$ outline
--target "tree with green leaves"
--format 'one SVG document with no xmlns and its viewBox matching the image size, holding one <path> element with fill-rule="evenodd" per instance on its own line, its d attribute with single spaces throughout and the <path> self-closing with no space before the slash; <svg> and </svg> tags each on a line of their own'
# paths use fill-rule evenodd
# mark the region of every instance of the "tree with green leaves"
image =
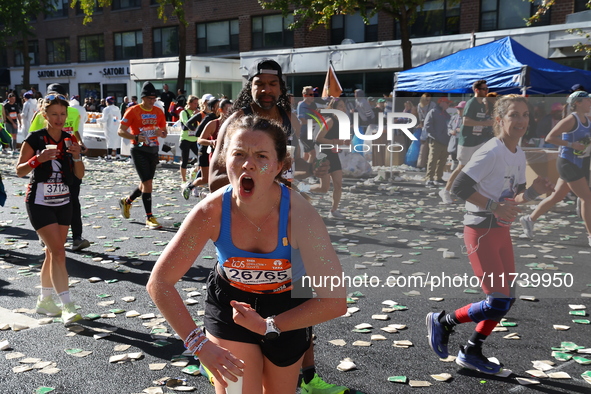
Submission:
<svg viewBox="0 0 591 394">
<path fill-rule="evenodd" d="M 0 47 L 6 48 L 11 46 L 22 53 L 24 67 L 22 84 L 27 88 L 30 84 L 30 65 L 31 59 L 29 56 L 29 39 L 35 37 L 32 21 L 40 14 L 53 12 L 55 9 L 55 3 L 41 0 L 10 0 L 10 1 L 0 1 L 0 26 L 2 26 L 2 33 L 0 36 Z"/>
<path fill-rule="evenodd" d="M 569 29 L 568 32 L 579 36 L 585 39 L 585 43 L 580 42 L 574 45 L 575 52 L 584 51 L 586 52 L 585 60 L 591 58 L 591 44 L 589 43 L 591 40 L 591 32 L 580 29 Z M 556 2 L 556 0 L 544 0 L 538 7 L 535 14 L 528 19 L 527 20 L 527 25 L 529 26 L 533 23 L 537 22 L 543 14 L 544 15 Z M 586 5 L 587 9 L 591 9 L 591 0 L 589 0 Z M 532 3 L 537 0 L 527 0 Z"/>
<path fill-rule="evenodd" d="M 333 16 L 338 15 L 359 13 L 367 25 L 369 19 L 381 11 L 386 13 L 399 22 L 401 37 L 401 47 L 403 55 L 403 70 L 412 68 L 412 58 L 411 54 L 412 44 L 410 40 L 410 26 L 414 23 L 415 19 L 425 0 L 258 0 L 260 5 L 266 9 L 274 9 L 282 11 L 284 17 L 293 11 L 294 17 L 294 23 L 289 27 L 293 29 L 306 26 L 311 30 L 321 25 L 329 27 Z"/>
<path fill-rule="evenodd" d="M 186 37 L 186 30 L 188 23 L 185 16 L 184 0 L 158 0 L 159 5 L 158 10 L 158 16 L 165 24 L 169 17 L 175 17 L 179 23 L 179 59 L 177 81 L 177 89 L 184 89 L 185 82 L 187 46 Z M 72 0 L 71 7 L 74 8 L 78 3 L 85 16 L 83 22 L 85 24 L 92 22 L 92 18 L 96 6 L 103 7 L 110 7 L 113 0 Z"/>
</svg>

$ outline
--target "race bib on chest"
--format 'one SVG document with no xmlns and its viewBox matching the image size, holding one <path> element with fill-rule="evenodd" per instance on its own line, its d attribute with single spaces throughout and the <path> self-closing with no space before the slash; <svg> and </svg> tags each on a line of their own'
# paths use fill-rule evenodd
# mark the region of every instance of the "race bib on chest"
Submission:
<svg viewBox="0 0 591 394">
<path fill-rule="evenodd" d="M 292 290 L 292 272 L 290 260 L 283 259 L 232 257 L 225 261 L 222 266 L 223 271 L 231 285 L 241 290 L 253 293 L 263 294 L 276 293 L 280 293 Z"/>
<path fill-rule="evenodd" d="M 69 196 L 69 187 L 63 183 L 43 183 L 43 198 L 45 203 L 52 204 L 59 204 L 64 202 L 68 200 Z"/>
</svg>

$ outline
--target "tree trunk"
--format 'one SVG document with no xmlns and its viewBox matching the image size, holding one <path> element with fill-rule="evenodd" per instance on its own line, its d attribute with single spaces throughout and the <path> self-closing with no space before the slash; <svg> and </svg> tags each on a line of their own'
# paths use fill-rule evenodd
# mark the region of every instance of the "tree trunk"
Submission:
<svg viewBox="0 0 591 394">
<path fill-rule="evenodd" d="M 30 66 L 31 60 L 29 56 L 28 49 L 28 45 L 29 41 L 28 36 L 25 32 L 23 35 L 23 46 L 22 50 L 23 60 L 23 76 L 22 78 L 23 88 L 27 90 L 30 88 Z"/>
<path fill-rule="evenodd" d="M 179 24 L 179 61 L 178 68 L 177 85 L 177 89 L 185 89 L 186 62 L 187 45 L 186 32 L 186 25 L 181 21 Z"/>
<path fill-rule="evenodd" d="M 400 15 L 399 19 L 401 36 L 401 46 L 403 58 L 403 70 L 407 70 L 412 68 L 412 43 L 410 40 L 409 22 L 412 10 L 407 10 L 405 6 L 400 6 Z"/>
</svg>

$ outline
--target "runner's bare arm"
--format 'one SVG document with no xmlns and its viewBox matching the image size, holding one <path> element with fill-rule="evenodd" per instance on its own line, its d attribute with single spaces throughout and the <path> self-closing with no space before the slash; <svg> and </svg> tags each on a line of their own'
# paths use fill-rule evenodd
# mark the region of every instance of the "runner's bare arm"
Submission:
<svg viewBox="0 0 591 394">
<path fill-rule="evenodd" d="M 221 209 L 222 191 L 220 193 L 200 202 L 189 214 L 174 237 L 165 249 L 153 268 L 147 286 L 147 290 L 153 301 L 169 324 L 184 341 L 196 327 L 195 323 L 175 285 L 191 267 L 193 263 L 208 241 L 217 239 L 219 232 L 219 225 L 221 218 Z M 199 354 L 199 358 L 216 377 L 222 381 L 221 376 L 231 377 L 231 371 L 236 375 L 240 375 L 239 368 L 243 368 L 243 364 L 227 350 L 210 341 L 205 343 Z M 193 230 L 199 228 L 198 233 Z"/>
</svg>

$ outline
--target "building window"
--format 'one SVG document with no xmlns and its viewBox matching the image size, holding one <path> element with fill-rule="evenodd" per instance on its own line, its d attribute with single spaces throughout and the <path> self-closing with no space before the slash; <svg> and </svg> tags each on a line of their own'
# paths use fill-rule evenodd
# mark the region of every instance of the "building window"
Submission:
<svg viewBox="0 0 591 394">
<path fill-rule="evenodd" d="M 68 0 L 52 0 L 53 5 L 54 7 L 54 11 L 45 15 L 45 19 L 52 19 L 59 18 L 68 17 L 68 13 L 69 9 Z"/>
<path fill-rule="evenodd" d="M 481 0 L 481 12 L 480 31 L 487 31 L 526 27 L 526 23 L 524 19 L 526 19 L 535 14 L 538 6 L 543 0 L 536 0 L 532 3 L 526 1 L 504 0 Z M 550 10 L 540 17 L 539 21 L 531 25 L 533 26 L 550 25 L 550 16 L 551 10 Z"/>
<path fill-rule="evenodd" d="M 87 36 L 79 37 L 79 62 L 92 62 L 103 61 L 105 60 L 104 49 L 104 39 L 103 35 L 93 35 Z"/>
<path fill-rule="evenodd" d="M 588 1 L 589 0 L 575 0 L 574 11 L 575 12 L 580 12 L 588 10 L 590 10 L 591 8 L 587 7 Z"/>
<path fill-rule="evenodd" d="M 47 40 L 46 44 L 47 48 L 47 60 L 49 64 L 70 63 L 70 44 L 68 38 L 61 38 L 57 39 Z"/>
<path fill-rule="evenodd" d="M 115 60 L 121 60 L 138 59 L 143 58 L 143 39 L 142 30 L 119 33 L 114 33 L 114 38 Z"/>
<path fill-rule="evenodd" d="M 416 20 L 410 28 L 410 37 L 426 37 L 455 34 L 459 34 L 460 26 L 460 0 L 427 0 L 422 7 L 418 7 Z"/>
<path fill-rule="evenodd" d="M 239 51 L 239 22 L 236 18 L 236 20 L 197 24 L 197 53 L 219 52 L 228 51 Z"/>
<path fill-rule="evenodd" d="M 282 15 L 277 15 L 254 17 L 252 19 L 252 43 L 253 49 L 280 47 L 289 47 L 294 45 L 294 37 L 293 30 L 289 30 L 288 27 L 293 21 L 293 15 L 291 14 L 284 18 Z"/>
<path fill-rule="evenodd" d="M 38 41 L 28 41 L 28 55 L 30 59 L 30 65 L 39 65 L 39 48 Z M 24 66 L 24 58 L 22 50 L 23 46 L 23 41 L 19 42 L 16 50 L 15 51 L 15 66 Z"/>
<path fill-rule="evenodd" d="M 153 57 L 173 56 L 177 56 L 179 54 L 178 31 L 178 27 L 171 27 L 167 28 L 158 28 L 153 30 Z"/>
<path fill-rule="evenodd" d="M 141 0 L 113 0 L 112 3 L 112 10 L 117 10 L 133 8 L 140 8 L 141 6 Z"/>
<path fill-rule="evenodd" d="M 348 15 L 336 15 L 331 20 L 331 45 L 340 45 L 344 39 L 349 39 L 356 43 L 367 42 L 373 42 L 378 41 L 378 18 L 377 14 L 370 18 L 369 24 L 365 24 L 359 12 Z"/>
</svg>

